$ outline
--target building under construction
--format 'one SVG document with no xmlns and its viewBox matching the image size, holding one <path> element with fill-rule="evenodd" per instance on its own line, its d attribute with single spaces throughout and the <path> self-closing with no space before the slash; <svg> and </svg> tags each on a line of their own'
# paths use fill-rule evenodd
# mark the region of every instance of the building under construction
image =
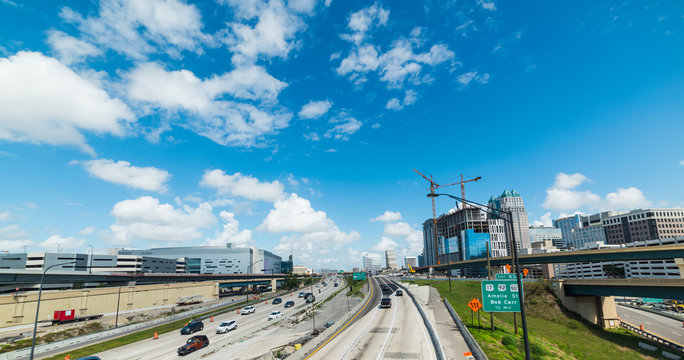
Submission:
<svg viewBox="0 0 684 360">
<path fill-rule="evenodd" d="M 440 216 L 437 220 L 437 244 L 439 264 L 487 257 L 486 251 L 487 243 L 490 243 L 490 253 L 492 257 L 502 257 L 508 255 L 504 220 L 491 218 L 486 212 L 474 207 L 466 207 Z M 428 219 L 423 224 L 424 248 L 427 265 L 436 265 L 433 224 L 433 219 Z"/>
</svg>

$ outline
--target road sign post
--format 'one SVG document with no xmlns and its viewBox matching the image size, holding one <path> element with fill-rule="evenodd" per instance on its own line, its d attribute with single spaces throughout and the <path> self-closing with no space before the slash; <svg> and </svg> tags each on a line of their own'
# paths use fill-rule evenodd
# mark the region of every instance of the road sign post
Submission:
<svg viewBox="0 0 684 360">
<path fill-rule="evenodd" d="M 484 311 L 487 312 L 520 312 L 520 300 L 518 291 L 519 291 L 517 282 L 508 280 L 486 280 L 481 282 L 481 286 Z"/>
</svg>

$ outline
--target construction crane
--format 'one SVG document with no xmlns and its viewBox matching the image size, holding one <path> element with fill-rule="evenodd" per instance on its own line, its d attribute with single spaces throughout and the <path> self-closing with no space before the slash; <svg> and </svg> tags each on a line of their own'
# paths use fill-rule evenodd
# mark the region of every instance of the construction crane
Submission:
<svg viewBox="0 0 684 360">
<path fill-rule="evenodd" d="M 437 230 L 436 208 L 435 203 L 435 190 L 441 187 L 445 187 L 454 185 L 461 184 L 462 195 L 462 199 L 465 199 L 465 187 L 464 185 L 466 182 L 477 181 L 481 179 L 481 177 L 473 178 L 475 179 L 465 180 L 464 181 L 463 176 L 461 173 L 461 181 L 448 184 L 444 185 L 440 185 L 434 182 L 432 175 L 429 178 L 418 171 L 419 170 L 414 169 L 412 170 L 430 182 L 430 195 L 432 201 L 433 223 L 434 250 L 435 257 L 438 265 L 440 264 L 438 253 Z M 463 207 L 465 207 L 465 202 L 463 202 Z"/>
<path fill-rule="evenodd" d="M 475 182 L 481 179 L 481 177 L 479 176 L 473 179 L 465 180 L 464 179 L 463 174 L 461 174 L 461 181 L 440 186 L 443 187 L 450 186 L 458 184 L 462 185 L 461 186 L 461 190 L 462 208 L 464 208 L 467 206 L 465 202 L 466 197 L 465 192 L 465 183 L 475 181 Z M 440 187 L 439 185 L 436 187 Z"/>
</svg>

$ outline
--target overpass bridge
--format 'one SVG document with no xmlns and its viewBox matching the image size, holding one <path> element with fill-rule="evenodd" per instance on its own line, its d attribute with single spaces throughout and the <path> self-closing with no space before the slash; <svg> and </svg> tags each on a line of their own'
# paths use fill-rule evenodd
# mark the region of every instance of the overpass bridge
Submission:
<svg viewBox="0 0 684 360">
<path fill-rule="evenodd" d="M 520 265 L 539 264 L 566 263 L 596 262 L 605 261 L 628 261 L 663 260 L 679 258 L 684 258 L 684 244 L 667 245 L 644 247 L 632 247 L 605 249 L 570 251 L 538 254 L 520 255 L 519 260 Z M 416 268 L 416 272 L 426 272 L 431 268 L 437 271 L 444 271 L 454 269 L 461 269 L 487 266 L 487 258 L 481 258 L 479 259 L 474 259 Z M 511 263 L 511 257 L 500 257 L 498 258 L 490 258 L 490 262 L 491 266 L 503 266 Z M 680 264 L 680 270 L 683 268 Z"/>
</svg>

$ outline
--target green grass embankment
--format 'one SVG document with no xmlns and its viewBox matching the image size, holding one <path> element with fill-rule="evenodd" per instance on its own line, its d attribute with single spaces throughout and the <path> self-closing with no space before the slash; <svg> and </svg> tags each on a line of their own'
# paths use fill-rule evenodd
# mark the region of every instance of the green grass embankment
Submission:
<svg viewBox="0 0 684 360">
<path fill-rule="evenodd" d="M 529 330 L 530 346 L 533 359 L 589 359 L 593 360 L 642 359 L 659 359 L 661 351 L 651 352 L 637 347 L 640 341 L 659 346 L 624 329 L 604 329 L 583 320 L 578 315 L 563 309 L 551 291 L 550 284 L 541 282 L 525 282 L 524 286 L 526 303 L 527 324 Z M 449 281 L 438 281 L 420 280 L 411 282 L 420 285 L 432 285 L 447 299 L 466 325 L 489 359 L 524 359 L 524 345 L 522 337 L 520 314 L 517 315 L 518 335 L 515 335 L 512 313 L 494 313 L 495 332 L 491 332 L 490 314 L 481 312 L 480 316 L 481 326 L 478 325 L 477 313 L 471 323 L 471 310 L 466 304 L 474 298 L 481 298 L 481 287 L 479 281 L 452 281 L 452 292 L 449 292 Z"/>
<path fill-rule="evenodd" d="M 353 276 L 347 276 L 347 288 L 351 287 L 351 289 L 348 294 L 349 297 L 358 297 L 362 299 L 364 298 L 364 293 L 360 290 L 366 285 L 367 281 L 368 280 L 353 280 Z"/>
</svg>

